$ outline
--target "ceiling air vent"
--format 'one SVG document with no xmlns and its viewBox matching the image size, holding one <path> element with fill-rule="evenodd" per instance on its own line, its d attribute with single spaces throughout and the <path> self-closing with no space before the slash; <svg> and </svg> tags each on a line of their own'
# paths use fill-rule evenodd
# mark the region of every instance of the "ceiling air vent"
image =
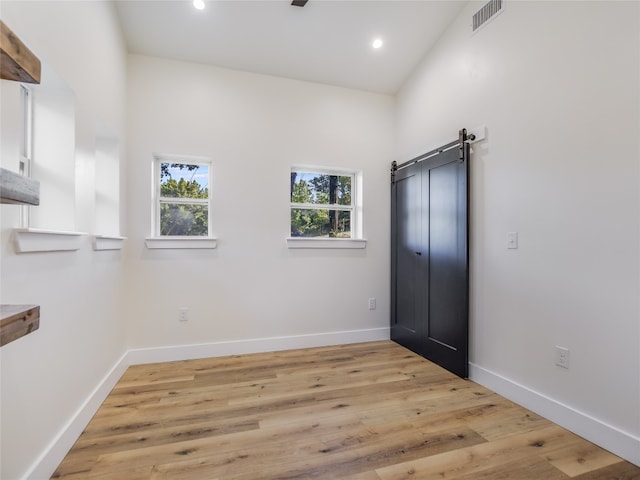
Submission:
<svg viewBox="0 0 640 480">
<path fill-rule="evenodd" d="M 488 22 L 497 15 L 503 10 L 503 0 L 491 0 L 483 6 L 480 10 L 473 15 L 473 31 L 476 31 L 482 26 Z"/>
</svg>

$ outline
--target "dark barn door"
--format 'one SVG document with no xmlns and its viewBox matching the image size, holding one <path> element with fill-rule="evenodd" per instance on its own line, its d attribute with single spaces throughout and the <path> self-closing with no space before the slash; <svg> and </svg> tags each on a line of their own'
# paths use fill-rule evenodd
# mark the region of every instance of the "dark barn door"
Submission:
<svg viewBox="0 0 640 480">
<path fill-rule="evenodd" d="M 469 144 L 462 140 L 400 166 L 393 171 L 392 192 L 392 290 L 391 339 L 397 342 L 464 378 L 468 377 L 468 166 Z"/>
</svg>

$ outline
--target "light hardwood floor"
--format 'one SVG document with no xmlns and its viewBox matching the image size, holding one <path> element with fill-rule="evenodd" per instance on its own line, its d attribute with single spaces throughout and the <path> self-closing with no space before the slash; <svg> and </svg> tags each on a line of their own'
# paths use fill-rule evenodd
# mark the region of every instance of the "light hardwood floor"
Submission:
<svg viewBox="0 0 640 480">
<path fill-rule="evenodd" d="M 315 479 L 398 480 L 402 479 L 511 480 L 621 480 L 640 479 L 640 469 L 469 380 L 462 380 L 391 341 L 136 366 L 128 369 L 52 477 L 70 480 L 87 479 L 265 480 L 270 479 Z"/>
</svg>

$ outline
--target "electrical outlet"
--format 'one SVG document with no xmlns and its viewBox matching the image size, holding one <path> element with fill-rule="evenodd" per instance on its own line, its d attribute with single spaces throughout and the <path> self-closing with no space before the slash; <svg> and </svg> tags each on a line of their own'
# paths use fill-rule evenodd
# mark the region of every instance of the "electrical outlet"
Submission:
<svg viewBox="0 0 640 480">
<path fill-rule="evenodd" d="M 376 298 L 371 297 L 373 298 L 369 298 L 368 302 L 368 306 L 369 310 L 375 310 L 376 308 Z"/>
<path fill-rule="evenodd" d="M 188 307 L 180 307 L 178 313 L 178 319 L 180 322 L 184 322 L 188 321 Z"/>
<path fill-rule="evenodd" d="M 560 367 L 567 369 L 569 369 L 570 363 L 570 353 L 569 349 L 564 347 L 556 346 L 555 357 L 555 364 Z"/>
</svg>

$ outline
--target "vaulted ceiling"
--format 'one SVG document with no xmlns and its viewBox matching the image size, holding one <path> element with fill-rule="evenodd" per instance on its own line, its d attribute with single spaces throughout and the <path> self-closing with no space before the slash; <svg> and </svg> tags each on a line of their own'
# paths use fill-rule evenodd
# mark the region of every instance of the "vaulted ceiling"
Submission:
<svg viewBox="0 0 640 480">
<path fill-rule="evenodd" d="M 135 53 L 213 65 L 228 68 L 389 94 L 396 93 L 410 74 L 467 2 L 452 0 L 437 1 L 433 0 L 309 0 L 304 7 L 292 6 L 290 0 L 204 0 L 205 8 L 197 11 L 190 0 L 118 0 L 116 6 L 129 51 Z M 377 37 L 383 41 L 383 46 L 375 50 L 371 44 Z"/>
</svg>

